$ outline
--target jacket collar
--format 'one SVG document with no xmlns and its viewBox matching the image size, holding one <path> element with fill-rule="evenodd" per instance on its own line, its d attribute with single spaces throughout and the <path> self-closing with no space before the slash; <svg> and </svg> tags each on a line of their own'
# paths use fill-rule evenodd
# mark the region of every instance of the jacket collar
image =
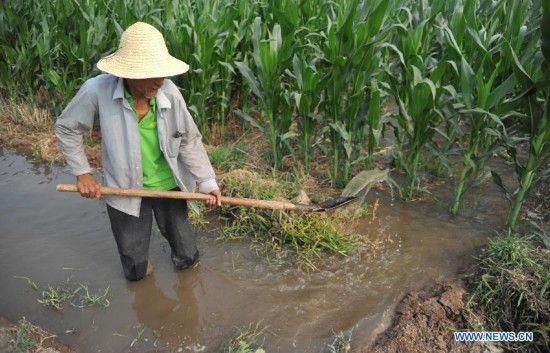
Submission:
<svg viewBox="0 0 550 353">
<path fill-rule="evenodd" d="M 162 86 L 157 92 L 156 100 L 157 108 L 162 109 L 170 109 L 172 104 L 164 92 Z M 126 99 L 124 99 L 124 78 L 118 78 L 117 86 L 114 91 L 112 99 L 122 99 L 124 107 L 130 108 L 130 107 Z M 166 84 L 164 82 L 163 86 Z"/>
</svg>

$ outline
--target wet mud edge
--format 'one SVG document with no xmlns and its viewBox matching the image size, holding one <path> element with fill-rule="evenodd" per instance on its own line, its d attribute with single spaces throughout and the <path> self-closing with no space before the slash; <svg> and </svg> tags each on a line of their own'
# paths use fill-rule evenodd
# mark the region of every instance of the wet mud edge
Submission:
<svg viewBox="0 0 550 353">
<path fill-rule="evenodd" d="M 390 327 L 384 332 L 378 335 L 373 344 L 362 348 L 357 352 L 366 353 L 399 352 L 490 352 L 492 347 L 483 346 L 479 343 L 463 342 L 456 342 L 453 337 L 453 332 L 469 329 L 467 323 L 463 316 L 463 313 L 469 294 L 464 284 L 460 279 L 453 282 L 442 282 L 420 291 L 409 292 L 397 307 Z"/>
<path fill-rule="evenodd" d="M 47 332 L 36 326 L 32 325 L 41 331 L 37 333 L 32 334 L 30 338 L 36 348 L 31 351 L 33 352 L 48 353 L 75 353 L 75 351 L 62 344 L 57 336 Z M 0 352 L 12 352 L 9 341 L 13 338 L 10 334 L 10 330 L 17 329 L 21 322 L 16 324 L 1 316 L 0 317 Z"/>
</svg>

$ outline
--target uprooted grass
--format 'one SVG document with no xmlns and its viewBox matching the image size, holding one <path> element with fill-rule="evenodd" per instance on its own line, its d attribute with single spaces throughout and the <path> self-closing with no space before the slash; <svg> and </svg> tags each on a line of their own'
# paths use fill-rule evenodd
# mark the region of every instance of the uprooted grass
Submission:
<svg viewBox="0 0 550 353">
<path fill-rule="evenodd" d="M 259 323 L 254 324 L 250 323 L 245 329 L 238 329 L 238 332 L 235 337 L 231 339 L 227 346 L 223 348 L 222 353 L 265 353 L 265 351 L 262 347 L 263 343 L 268 332 L 267 327 L 263 326 Z"/>
<path fill-rule="evenodd" d="M 289 212 L 276 210 L 230 206 L 224 205 L 221 211 L 226 223 L 221 229 L 221 236 L 227 239 L 249 239 L 258 253 L 267 257 L 294 261 L 300 268 L 316 270 L 314 259 L 321 257 L 322 253 L 329 252 L 346 256 L 352 253 L 360 245 L 359 238 L 355 235 L 345 233 L 344 228 L 346 219 L 336 212 L 330 214 Z M 295 195 L 294 185 L 289 182 L 261 178 L 256 173 L 240 170 L 224 175 L 221 182 L 226 195 L 234 197 L 287 201 L 290 195 Z"/>
<path fill-rule="evenodd" d="M 105 308 L 109 307 L 110 303 L 108 298 L 109 294 L 109 287 L 103 290 L 99 290 L 97 293 L 91 292 L 87 283 L 72 283 L 70 276 L 66 281 L 55 287 L 48 285 L 47 289 L 42 291 L 42 298 L 37 301 L 45 306 L 50 307 L 58 311 L 62 310 L 66 303 L 69 302 L 71 306 L 82 308 L 89 306 L 101 306 Z"/>
<path fill-rule="evenodd" d="M 106 308 L 110 306 L 110 303 L 108 298 L 110 295 L 108 286 L 105 290 L 100 290 L 97 292 L 92 292 L 87 283 L 76 283 L 72 281 L 72 277 L 68 277 L 66 280 L 55 286 L 48 285 L 46 289 L 41 290 L 41 298 L 37 301 L 46 307 L 54 308 L 52 309 L 59 311 L 63 309 L 67 303 L 75 307 L 82 308 L 90 306 L 100 306 Z M 27 281 L 33 290 L 39 291 L 38 287 L 33 281 L 26 277 L 16 277 Z"/>
<path fill-rule="evenodd" d="M 480 261 L 479 269 L 472 278 L 474 290 L 466 309 L 466 315 L 471 326 L 475 329 L 481 331 L 520 332 L 533 332 L 533 342 L 502 342 L 507 349 L 517 351 L 546 352 L 550 351 L 550 284 L 550 251 L 539 246 L 534 242 L 534 238 L 524 237 L 512 233 L 499 237 L 490 242 L 486 253 Z"/>
</svg>

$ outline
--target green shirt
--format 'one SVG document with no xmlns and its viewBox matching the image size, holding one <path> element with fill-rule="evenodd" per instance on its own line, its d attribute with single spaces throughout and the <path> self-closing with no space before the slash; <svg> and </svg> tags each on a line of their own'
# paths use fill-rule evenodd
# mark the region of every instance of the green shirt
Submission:
<svg viewBox="0 0 550 353">
<path fill-rule="evenodd" d="M 166 160 L 160 148 L 158 133 L 156 111 L 156 100 L 154 97 L 149 100 L 150 109 L 138 123 L 138 128 L 139 132 L 143 178 L 143 189 L 170 190 L 177 187 L 176 183 L 169 165 Z M 128 90 L 125 90 L 125 96 L 136 115 L 136 120 L 138 117 L 134 100 Z"/>
</svg>

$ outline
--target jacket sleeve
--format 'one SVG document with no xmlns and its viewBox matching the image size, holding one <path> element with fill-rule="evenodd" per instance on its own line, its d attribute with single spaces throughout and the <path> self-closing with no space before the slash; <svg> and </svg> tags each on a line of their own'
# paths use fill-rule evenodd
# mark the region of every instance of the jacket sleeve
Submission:
<svg viewBox="0 0 550 353">
<path fill-rule="evenodd" d="M 178 158 L 182 162 L 198 184 L 200 193 L 208 193 L 219 188 L 215 179 L 215 173 L 209 159 L 203 144 L 201 135 L 186 106 L 184 99 L 181 97 L 178 108 L 178 118 L 183 120 L 183 130 L 180 145 Z"/>
<path fill-rule="evenodd" d="M 55 132 L 61 150 L 65 157 L 67 163 L 72 174 L 76 176 L 91 172 L 88 160 L 84 152 L 82 135 L 91 129 L 95 119 L 98 119 L 97 96 L 94 91 L 92 86 L 87 80 L 76 95 L 58 118 L 55 124 Z"/>
</svg>

